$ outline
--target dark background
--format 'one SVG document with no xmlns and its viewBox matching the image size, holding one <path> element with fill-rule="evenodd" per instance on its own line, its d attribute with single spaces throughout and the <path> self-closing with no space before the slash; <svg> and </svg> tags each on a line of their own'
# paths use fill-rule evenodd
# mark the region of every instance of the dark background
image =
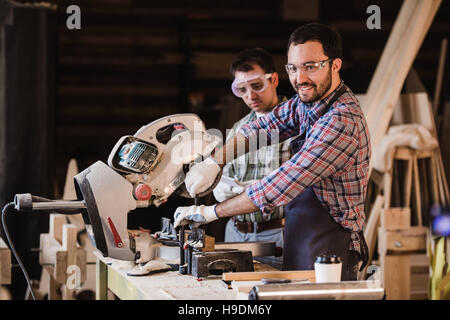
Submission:
<svg viewBox="0 0 450 320">
<path fill-rule="evenodd" d="M 378 1 L 354 0 L 319 0 L 313 1 L 277 0 L 215 0 L 180 1 L 170 0 L 57 0 L 49 2 L 57 5 L 57 13 L 47 22 L 51 24 L 47 57 L 54 57 L 54 74 L 47 79 L 52 107 L 44 110 L 51 121 L 51 131 L 46 139 L 48 151 L 42 161 L 49 163 L 48 181 L 41 182 L 51 186 L 51 191 L 42 189 L 42 193 L 59 199 L 62 195 L 68 161 L 73 157 L 77 160 L 80 171 L 98 160 L 106 162 L 109 152 L 121 136 L 134 134 L 140 127 L 166 115 L 190 112 L 198 114 L 205 123 L 207 128 L 218 128 L 223 131 L 249 111 L 243 102 L 232 95 L 230 88 L 231 79 L 227 69 L 233 57 L 242 49 L 262 46 L 274 56 L 281 80 L 278 92 L 290 98 L 294 93 L 284 70 L 287 40 L 291 32 L 304 23 L 317 21 L 331 25 L 342 35 L 345 61 L 340 76 L 355 93 L 365 93 L 401 5 L 401 0 Z M 422 45 L 413 65 L 429 94 L 433 98 L 441 42 L 442 38 L 447 37 L 450 29 L 450 2 L 444 0 Z M 130 213 L 129 228 L 141 226 L 156 232 L 161 216 L 172 217 L 175 208 L 180 205 L 189 205 L 193 202 L 173 196 L 166 204 Z M 30 250 L 39 246 L 37 235 L 31 244 L 24 241 L 21 250 L 32 258 L 28 263 L 35 277 L 39 276 L 38 253 Z M 377 4 L 381 10 L 381 30 L 370 30 L 366 28 L 367 6 Z M 81 30 L 68 30 L 66 26 L 67 7 L 74 4 L 81 8 Z M 447 62 L 444 77 L 439 115 L 444 114 L 444 102 L 449 100 L 448 72 L 450 68 Z M 223 238 L 223 221 L 208 225 L 209 230 L 220 242 Z M 41 221 L 35 234 L 47 231 L 47 225 Z M 443 153 L 444 165 L 450 167 L 449 154 Z M 213 204 L 212 196 L 202 198 L 202 203 Z M 23 100 L 33 95 L 26 90 L 22 91 Z M 41 193 L 37 189 L 13 191 Z M 38 130 L 30 134 L 40 135 Z M 22 65 L 19 58 L 15 63 Z M 16 278 L 22 276 L 16 272 Z"/>
</svg>

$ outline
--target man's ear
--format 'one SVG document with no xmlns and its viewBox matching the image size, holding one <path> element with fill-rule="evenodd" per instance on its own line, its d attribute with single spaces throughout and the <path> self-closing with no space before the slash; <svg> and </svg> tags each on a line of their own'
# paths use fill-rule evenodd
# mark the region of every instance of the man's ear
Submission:
<svg viewBox="0 0 450 320">
<path fill-rule="evenodd" d="M 338 58 L 335 58 L 332 62 L 332 71 L 335 72 L 339 72 L 342 66 L 342 59 Z"/>
<path fill-rule="evenodd" d="M 271 79 L 272 83 L 275 88 L 278 86 L 279 82 L 279 76 L 277 72 L 273 72 Z"/>
</svg>

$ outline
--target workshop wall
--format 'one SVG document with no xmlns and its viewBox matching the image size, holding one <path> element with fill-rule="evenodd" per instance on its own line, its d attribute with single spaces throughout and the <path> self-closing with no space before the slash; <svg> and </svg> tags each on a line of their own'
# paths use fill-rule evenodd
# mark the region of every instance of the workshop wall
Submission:
<svg viewBox="0 0 450 320">
<path fill-rule="evenodd" d="M 133 133 L 141 126 L 163 116 L 180 112 L 195 112 L 201 116 L 208 128 L 223 129 L 241 115 L 234 113 L 223 116 L 230 105 L 241 105 L 245 114 L 246 108 L 229 90 L 231 80 L 227 68 L 234 55 L 244 48 L 261 46 L 273 54 L 281 77 L 280 93 L 289 97 L 294 94 L 284 71 L 287 38 L 292 31 L 303 23 L 316 20 L 333 25 L 342 34 L 345 58 L 342 74 L 347 84 L 357 93 L 365 92 L 401 4 L 401 0 L 388 1 L 332 0 L 310 1 L 308 7 L 295 1 L 273 1 L 265 0 L 189 1 L 89 0 L 73 1 L 53 1 L 59 5 L 58 85 L 56 139 L 59 188 L 63 182 L 66 163 L 74 156 L 82 169 L 98 159 L 105 160 L 115 142 L 120 136 Z M 450 6 L 443 3 L 414 65 L 430 93 L 434 90 L 435 73 L 440 42 L 449 27 L 447 20 Z M 76 3 L 81 9 L 81 30 L 68 30 L 66 26 L 66 7 Z M 371 3 L 381 6 L 381 30 L 368 30 L 366 26 L 367 8 Z M 448 93 L 448 84 L 442 91 Z"/>
</svg>

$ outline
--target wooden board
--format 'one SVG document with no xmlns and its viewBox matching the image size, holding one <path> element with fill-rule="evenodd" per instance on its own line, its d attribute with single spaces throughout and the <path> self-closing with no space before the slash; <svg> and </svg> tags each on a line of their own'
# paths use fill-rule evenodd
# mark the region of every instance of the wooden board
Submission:
<svg viewBox="0 0 450 320">
<path fill-rule="evenodd" d="M 406 255 L 402 256 L 385 256 L 381 257 L 383 284 L 386 294 L 386 300 L 410 300 L 410 272 L 404 270 L 410 270 L 410 256 Z"/>
<path fill-rule="evenodd" d="M 11 282 L 11 252 L 5 242 L 0 237 L 0 284 L 3 285 L 10 284 Z"/>
<path fill-rule="evenodd" d="M 411 209 L 408 207 L 400 207 L 398 208 L 388 208 L 384 209 L 381 218 L 381 227 L 386 230 L 390 230 L 409 229 L 411 226 Z"/>
<path fill-rule="evenodd" d="M 242 272 L 224 273 L 222 278 L 226 281 L 234 280 L 243 281 L 258 281 L 264 278 L 290 279 L 307 279 L 312 282 L 315 282 L 315 270 L 307 270 L 305 271 L 294 271 L 262 272 Z"/>
<path fill-rule="evenodd" d="M 410 229 L 400 230 L 387 230 L 383 228 L 379 228 L 378 243 L 379 255 L 391 255 L 416 254 L 426 252 L 427 248 L 427 237 L 428 227 L 411 227 Z"/>
</svg>

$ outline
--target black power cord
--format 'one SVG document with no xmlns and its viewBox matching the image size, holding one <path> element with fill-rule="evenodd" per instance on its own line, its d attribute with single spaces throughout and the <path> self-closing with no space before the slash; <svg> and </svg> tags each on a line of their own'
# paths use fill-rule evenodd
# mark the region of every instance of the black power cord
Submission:
<svg viewBox="0 0 450 320">
<path fill-rule="evenodd" d="M 2 226 L 6 236 L 9 246 L 15 257 L 23 273 L 30 291 L 33 300 L 36 300 L 29 276 L 17 252 L 16 251 L 11 239 L 7 228 L 6 221 L 5 217 L 7 212 L 11 209 L 14 208 L 14 203 L 10 202 L 3 207 L 1 216 Z"/>
<path fill-rule="evenodd" d="M 40 202 L 50 202 L 52 201 L 45 198 L 34 196 L 30 194 L 25 194 L 26 197 L 21 200 L 16 197 L 15 202 L 11 202 L 5 205 L 2 210 L 2 217 L 1 215 L 2 226 L 6 236 L 9 245 L 11 250 L 19 265 L 23 273 L 30 291 L 32 298 L 36 300 L 29 276 L 13 244 L 7 228 L 6 221 L 5 217 L 7 212 L 12 209 L 16 210 L 18 207 L 18 211 L 22 211 L 20 204 L 23 200 L 30 208 L 23 208 L 25 212 L 26 210 L 33 212 L 32 208 L 31 210 L 31 204 L 33 201 Z M 80 210 L 68 209 L 65 210 L 58 210 L 64 213 L 63 214 L 67 215 L 78 214 Z M 81 234 L 87 230 L 85 228 L 77 233 L 77 240 Z M 46 210 L 45 209 L 39 212 L 43 212 L 50 213 L 50 211 Z"/>
</svg>

